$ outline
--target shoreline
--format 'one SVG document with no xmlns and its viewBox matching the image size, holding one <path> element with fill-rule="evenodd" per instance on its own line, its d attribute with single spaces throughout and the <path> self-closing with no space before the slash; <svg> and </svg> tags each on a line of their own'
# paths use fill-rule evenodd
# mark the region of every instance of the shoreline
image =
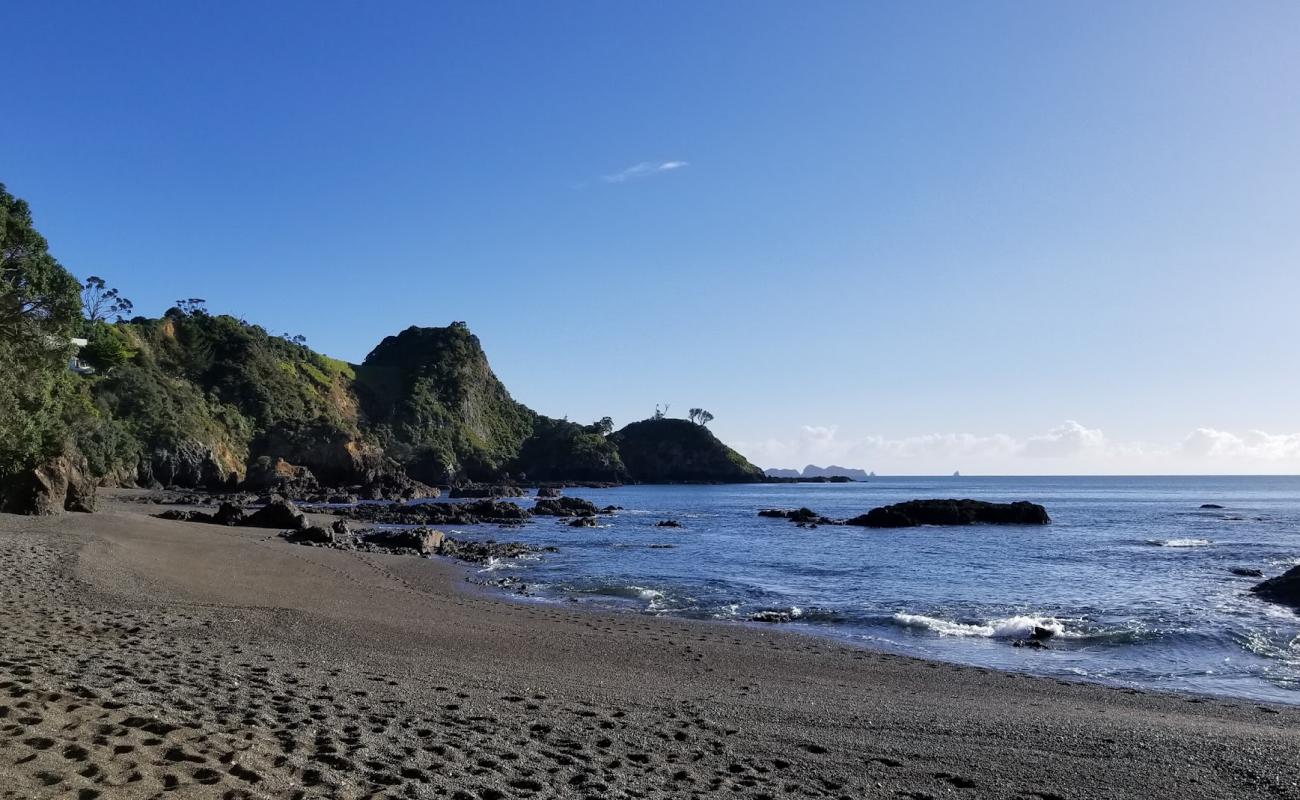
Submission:
<svg viewBox="0 0 1300 800">
<path fill-rule="evenodd" d="M 522 603 L 464 580 L 463 565 L 406 557 L 329 551 L 280 542 L 273 532 L 167 522 L 110 502 L 104 514 L 40 519 L 0 516 L 0 597 L 10 646 L 0 660 L 0 707 L 0 797 L 150 798 L 172 786 L 184 797 L 465 797 L 940 797 L 1300 797 L 1295 778 L 1300 709 L 1224 698 L 1139 691 L 917 659 L 794 632 L 569 607 L 562 603 Z"/>
</svg>

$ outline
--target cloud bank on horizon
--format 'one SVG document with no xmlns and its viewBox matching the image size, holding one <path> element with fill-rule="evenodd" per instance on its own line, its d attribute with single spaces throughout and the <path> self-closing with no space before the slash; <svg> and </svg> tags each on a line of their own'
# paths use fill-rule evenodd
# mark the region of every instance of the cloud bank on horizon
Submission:
<svg viewBox="0 0 1300 800">
<path fill-rule="evenodd" d="M 1113 440 L 1100 430 L 1069 420 L 1041 434 L 1020 438 L 1007 434 L 937 433 L 895 438 L 879 436 L 841 437 L 836 426 L 803 425 L 794 438 L 735 443 L 736 449 L 763 468 L 797 468 L 809 463 L 861 468 L 884 474 L 945 474 L 954 470 L 988 474 L 1024 474 L 1295 473 L 1300 472 L 1300 434 L 1276 434 L 1255 430 L 1237 433 L 1201 426 L 1175 442 L 1161 443 Z"/>
</svg>

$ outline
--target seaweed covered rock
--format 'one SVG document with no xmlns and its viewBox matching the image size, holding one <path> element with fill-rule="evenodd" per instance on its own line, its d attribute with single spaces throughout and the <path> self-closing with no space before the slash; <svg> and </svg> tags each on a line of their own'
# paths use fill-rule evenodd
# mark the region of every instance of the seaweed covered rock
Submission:
<svg viewBox="0 0 1300 800">
<path fill-rule="evenodd" d="M 638 483 L 746 483 L 763 481 L 765 476 L 761 470 L 716 438 L 707 427 L 684 419 L 658 418 L 631 423 L 610 437 L 615 444 L 632 480 Z"/>
<path fill-rule="evenodd" d="M 874 528 L 894 528 L 924 525 L 958 526 L 980 524 L 1007 525 L 1041 525 L 1051 523 L 1044 506 L 1024 501 L 997 503 L 967 499 L 928 499 L 910 501 L 877 508 L 857 517 L 847 520 L 846 524 Z"/>
<path fill-rule="evenodd" d="M 1267 601 L 1300 609 L 1300 566 L 1295 566 L 1280 575 L 1267 579 L 1252 587 L 1250 591 Z"/>
</svg>

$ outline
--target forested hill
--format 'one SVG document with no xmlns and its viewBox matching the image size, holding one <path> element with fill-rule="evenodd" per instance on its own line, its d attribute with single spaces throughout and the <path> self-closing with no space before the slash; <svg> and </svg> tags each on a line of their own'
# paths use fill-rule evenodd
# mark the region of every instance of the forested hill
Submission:
<svg viewBox="0 0 1300 800">
<path fill-rule="evenodd" d="M 759 471 L 694 422 L 626 428 L 615 435 L 609 418 L 586 425 L 541 416 L 515 400 L 492 371 L 478 338 L 462 323 L 430 328 L 412 327 L 385 339 L 357 366 L 312 351 L 302 340 L 273 335 L 258 325 L 207 310 L 199 300 L 182 301 L 159 318 L 125 317 L 131 306 L 94 278 L 83 286 L 54 259 L 33 225 L 29 208 L 0 187 L 0 335 L 0 507 L 17 511 L 51 511 L 34 505 L 80 505 L 82 499 L 63 500 L 65 483 L 81 499 L 90 484 L 254 489 L 288 479 L 325 486 L 370 486 L 374 497 L 410 491 L 411 479 L 429 485 L 487 481 L 724 482 L 762 479 Z M 30 496 L 43 492 L 58 499 L 36 502 Z M 655 445 L 655 431 L 666 435 L 663 448 Z M 74 356 L 87 369 L 68 369 Z"/>
</svg>

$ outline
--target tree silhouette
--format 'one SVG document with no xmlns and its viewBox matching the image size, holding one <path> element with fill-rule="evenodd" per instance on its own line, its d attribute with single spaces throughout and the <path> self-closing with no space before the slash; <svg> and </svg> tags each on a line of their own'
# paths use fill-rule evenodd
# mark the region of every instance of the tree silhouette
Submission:
<svg viewBox="0 0 1300 800">
<path fill-rule="evenodd" d="M 705 426 L 714 419 L 714 415 L 702 408 L 693 408 L 688 411 L 688 416 L 691 421 L 703 426 Z"/>
<path fill-rule="evenodd" d="M 133 309 L 133 302 L 122 296 L 117 288 L 108 288 L 103 278 L 94 275 L 87 277 L 81 292 L 83 307 L 86 317 L 90 322 L 109 321 L 117 321 L 129 316 Z"/>
</svg>

